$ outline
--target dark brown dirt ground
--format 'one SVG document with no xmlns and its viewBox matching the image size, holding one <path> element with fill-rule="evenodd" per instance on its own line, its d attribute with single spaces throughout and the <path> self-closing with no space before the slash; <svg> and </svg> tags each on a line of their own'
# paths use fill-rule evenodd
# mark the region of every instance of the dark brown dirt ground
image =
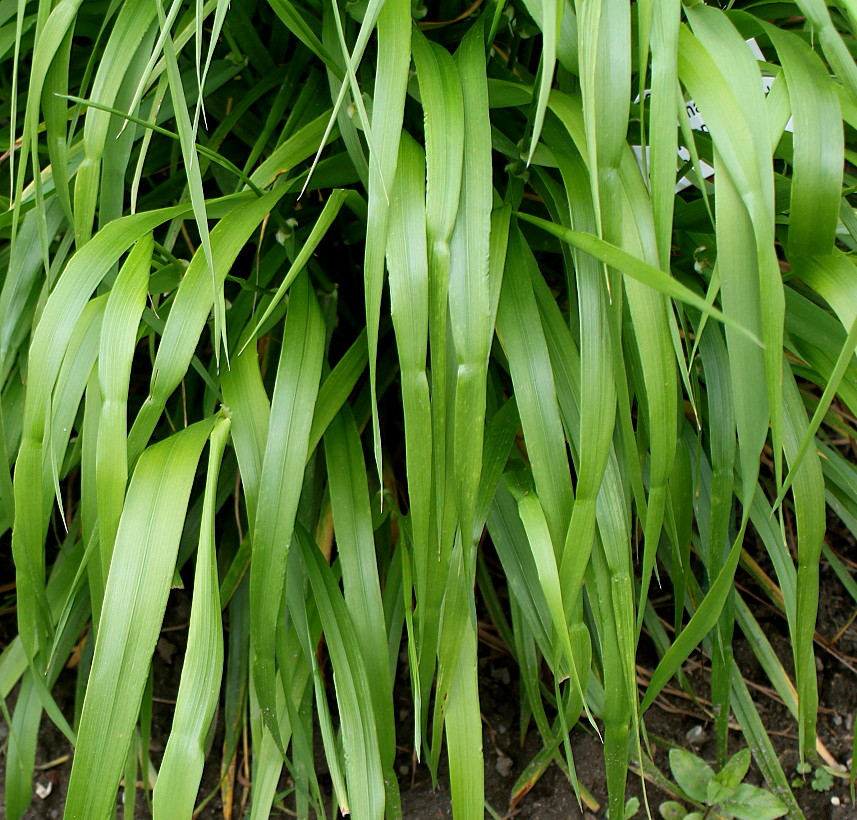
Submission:
<svg viewBox="0 0 857 820">
<path fill-rule="evenodd" d="M 487 800 L 498 816 L 537 820 L 599 820 L 605 815 L 606 797 L 602 751 L 597 738 L 579 728 L 574 731 L 573 748 L 579 777 L 601 806 L 580 807 L 566 776 L 553 764 L 514 809 L 510 810 L 511 786 L 540 747 L 535 729 L 528 734 L 522 748 L 519 737 L 517 676 L 514 661 L 490 640 L 481 646 L 481 691 Z M 851 661 L 857 654 L 857 626 L 850 623 L 856 608 L 828 566 L 823 565 L 817 648 L 820 698 L 819 735 L 835 759 L 843 764 L 849 761 L 857 699 L 857 672 Z M 178 689 L 185 630 L 189 608 L 187 593 L 175 591 L 167 611 L 166 628 L 154 660 L 156 699 L 153 724 L 152 760 L 159 762 L 171 721 L 171 703 Z M 689 746 L 688 731 L 702 732 L 707 739 L 694 750 L 711 762 L 716 757 L 708 720 L 702 708 L 676 688 L 670 687 L 647 713 L 646 723 L 658 767 L 668 772 L 667 743 Z M 407 686 L 404 680 L 398 696 L 402 731 L 399 768 L 404 815 L 408 820 L 436 820 L 452 817 L 443 761 L 438 789 L 433 791 L 426 766 L 412 767 L 413 759 L 408 747 L 411 723 Z M 795 776 L 797 731 L 794 720 L 772 692 L 764 688 L 764 675 L 744 637 L 736 630 L 735 655 L 788 777 Z M 51 820 L 61 818 L 70 767 L 70 746 L 58 730 L 44 718 L 37 753 L 37 765 L 64 758 L 62 763 L 37 771 L 36 783 L 52 790 L 44 799 L 35 795 L 25 820 Z M 808 820 L 843 820 L 857 817 L 845 780 L 837 780 L 829 792 L 815 792 L 808 782 L 794 792 Z M 759 602 L 754 612 L 789 670 L 790 651 L 784 618 Z M 697 653 L 686 664 L 687 675 L 702 704 L 708 690 L 706 658 Z M 67 715 L 73 712 L 75 672 L 67 669 L 54 689 L 59 705 Z M 211 765 L 204 775 L 202 795 L 216 789 L 219 770 L 219 737 L 215 737 Z M 0 614 L 0 646 L 15 633 L 14 611 Z M 198 815 L 201 820 L 223 820 L 219 795 Z M 657 806 L 666 796 L 650 785 L 647 790 L 654 817 L 658 817 Z M 642 796 L 640 779 L 631 773 L 628 782 L 628 796 Z M 2 787 L 5 758 L 0 753 L 0 818 L 5 818 Z M 142 793 L 138 793 L 138 819 L 150 816 Z M 740 731 L 731 732 L 731 751 L 741 747 Z M 4 745 L 8 729 L 0 718 L 0 751 Z M 857 551 L 851 543 L 844 558 L 857 560 Z M 753 596 L 752 582 L 744 575 L 739 579 Z M 669 618 L 670 602 L 662 613 Z M 487 636 L 492 626 L 485 624 Z"/>
</svg>

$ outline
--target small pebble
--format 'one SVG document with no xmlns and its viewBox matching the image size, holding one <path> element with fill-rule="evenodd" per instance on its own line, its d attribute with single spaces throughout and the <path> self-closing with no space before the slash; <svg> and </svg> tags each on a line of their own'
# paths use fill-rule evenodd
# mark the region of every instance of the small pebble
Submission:
<svg viewBox="0 0 857 820">
<path fill-rule="evenodd" d="M 824 665 L 820 657 L 816 656 L 815 659 L 815 663 L 817 672 L 823 672 L 824 670 Z"/>
<path fill-rule="evenodd" d="M 499 755 L 495 764 L 495 769 L 501 777 L 509 777 L 511 774 L 513 766 L 513 761 L 507 756 L 502 754 Z"/>
<path fill-rule="evenodd" d="M 830 799 L 831 804 L 836 807 L 840 806 L 841 802 L 840 798 L 836 796 L 832 796 Z"/>
<path fill-rule="evenodd" d="M 834 715 L 833 720 L 834 725 L 838 727 L 842 726 L 843 722 L 843 720 L 841 716 L 837 714 L 838 715 Z"/>
<path fill-rule="evenodd" d="M 407 775 L 410 771 L 410 767 L 407 765 L 400 765 L 399 768 L 399 772 L 401 776 Z"/>
<path fill-rule="evenodd" d="M 691 746 L 697 747 L 702 745 L 707 741 L 708 737 L 701 725 L 696 725 L 689 730 L 686 734 L 686 739 Z"/>
</svg>

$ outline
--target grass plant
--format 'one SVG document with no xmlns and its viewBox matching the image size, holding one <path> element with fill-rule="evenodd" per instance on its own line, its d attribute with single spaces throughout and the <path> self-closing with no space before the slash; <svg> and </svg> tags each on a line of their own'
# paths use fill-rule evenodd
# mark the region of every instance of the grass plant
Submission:
<svg viewBox="0 0 857 820">
<path fill-rule="evenodd" d="M 360 820 L 400 817 L 393 687 L 410 680 L 413 748 L 434 777 L 445 753 L 456 820 L 485 816 L 477 619 L 490 620 L 520 670 L 521 718 L 544 743 L 529 775 L 559 760 L 580 796 L 597 784 L 577 782 L 572 727 L 580 721 L 603 737 L 610 820 L 624 817 L 629 767 L 653 774 L 645 713 L 695 651 L 707 657 L 720 769 L 734 752 L 733 717 L 770 789 L 794 819 L 803 816 L 731 651 L 737 627 L 750 641 L 768 679 L 797 720 L 800 759 L 818 762 L 815 637 L 821 552 L 857 601 L 857 585 L 825 534 L 829 515 L 857 536 L 857 472 L 852 461 L 857 410 L 857 220 L 853 206 L 857 89 L 854 3 L 643 0 L 347 0 L 0 0 L 0 542 L 14 560 L 18 636 L 0 653 L 0 704 L 18 687 L 5 750 L 6 818 L 18 820 L 30 805 L 37 734 L 44 712 L 75 744 L 65 818 L 99 820 L 115 816 L 120 780 L 131 817 L 135 782 L 143 780 L 156 820 L 192 817 L 205 765 L 221 768 L 224 806 L 233 809 L 234 761 L 246 732 L 252 761 L 249 818 L 269 817 L 283 770 L 293 779 L 296 812 L 325 811 L 313 749 L 324 750 L 335 808 Z M 187 587 L 193 606 L 170 737 L 157 768 L 151 759 L 152 657 L 173 586 Z M 740 566 L 785 617 L 793 648 L 790 678 L 734 582 Z M 51 690 L 73 654 L 78 682 L 74 714 L 60 711 Z M 655 646 L 659 662 L 641 689 L 636 665 L 641 641 Z M 224 726 L 223 748 L 210 748 L 216 714 Z M 651 599 L 660 588 L 671 594 L 671 611 Z"/>
</svg>

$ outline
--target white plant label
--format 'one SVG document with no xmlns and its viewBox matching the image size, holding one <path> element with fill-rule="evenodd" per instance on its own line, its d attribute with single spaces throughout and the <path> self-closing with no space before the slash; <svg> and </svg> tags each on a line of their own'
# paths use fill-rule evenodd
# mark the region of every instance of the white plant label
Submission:
<svg viewBox="0 0 857 820">
<path fill-rule="evenodd" d="M 685 110 L 690 128 L 695 131 L 708 132 L 708 128 L 702 115 L 693 100 L 686 100 L 685 105 Z M 702 178 L 706 179 L 714 175 L 714 167 L 701 159 L 697 171 Z M 758 61 L 763 62 L 765 58 L 755 39 L 751 38 L 746 42 L 751 51 Z M 677 153 L 680 159 L 685 163 L 691 160 L 690 151 L 684 146 L 678 146 Z M 690 179 L 684 177 L 676 183 L 676 193 L 693 185 Z M 765 93 L 769 92 L 776 78 L 768 76 L 763 76 L 762 81 Z M 642 148 L 638 146 L 631 146 L 639 162 L 642 168 Z M 793 122 L 791 117 L 785 127 L 786 131 L 793 132 Z M 648 88 L 644 93 L 644 97 L 648 97 L 651 93 Z M 646 145 L 646 161 L 649 157 L 649 149 Z M 635 102 L 639 102 L 639 98 Z"/>
</svg>

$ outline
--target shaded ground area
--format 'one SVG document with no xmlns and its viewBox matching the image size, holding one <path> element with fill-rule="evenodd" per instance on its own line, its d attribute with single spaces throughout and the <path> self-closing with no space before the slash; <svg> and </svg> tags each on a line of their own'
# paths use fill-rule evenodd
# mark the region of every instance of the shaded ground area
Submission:
<svg viewBox="0 0 857 820">
<path fill-rule="evenodd" d="M 558 766 L 552 764 L 515 806 L 510 804 L 514 784 L 541 746 L 534 728 L 521 745 L 517 675 L 514 662 L 493 639 L 491 624 L 483 624 L 486 639 L 481 646 L 481 689 L 487 801 L 497 816 L 553 820 L 599 820 L 607 809 L 602 752 L 598 738 L 580 728 L 574 731 L 573 746 L 578 777 L 596 801 L 580 807 L 567 778 Z M 852 623 L 856 608 L 829 567 L 823 564 L 817 647 L 820 701 L 819 736 L 833 757 L 844 765 L 850 760 L 857 695 L 857 673 L 851 659 L 857 655 L 857 627 Z M 646 721 L 656 765 L 667 773 L 669 744 L 691 748 L 711 763 L 717 757 L 705 709 L 708 690 L 707 660 L 697 653 L 684 666 L 697 701 L 676 686 L 669 686 L 647 714 Z M 159 762 L 170 726 L 173 704 L 178 688 L 190 601 L 187 593 L 174 590 L 154 662 L 153 762 Z M 409 820 L 435 820 L 452 817 L 445 765 L 441 762 L 440 787 L 433 791 L 427 767 L 415 764 L 410 748 L 412 719 L 407 681 L 403 678 L 397 696 L 401 723 L 400 755 L 397 761 L 405 817 Z M 788 777 L 795 777 L 797 736 L 796 723 L 772 690 L 765 686 L 765 676 L 745 638 L 736 630 L 735 655 Z M 43 718 L 37 753 L 37 784 L 40 795 L 36 794 L 26 820 L 61 818 L 71 764 L 69 743 L 49 721 Z M 808 820 L 842 820 L 857 817 L 845 780 L 836 780 L 828 791 L 815 791 L 809 779 L 794 792 Z M 746 597 L 755 601 L 754 612 L 789 673 L 791 651 L 783 617 L 756 596 L 751 586 Z M 73 715 L 75 671 L 65 670 L 54 692 L 64 714 Z M 202 794 L 218 791 L 220 732 L 216 733 L 203 783 Z M 0 646 L 15 633 L 14 612 L 7 607 L 0 617 Z M 223 820 L 222 802 L 218 793 L 198 816 L 202 820 Z M 654 817 L 658 817 L 657 805 L 668 796 L 649 785 L 647 791 Z M 240 762 L 233 818 L 239 818 L 243 788 Z M 639 778 L 631 773 L 627 795 L 643 797 Z M 138 817 L 149 817 L 144 794 L 138 792 Z M 0 771 L 0 818 L 4 818 L 3 775 Z M 741 746 L 740 731 L 731 735 L 731 752 Z M 5 745 L 8 729 L 0 719 L 0 744 Z M 843 558 L 847 563 L 857 557 L 852 543 Z M 672 604 L 665 599 L 664 617 L 669 618 Z M 640 663 L 641 681 L 646 679 L 646 663 Z M 285 775 L 280 787 L 289 787 Z"/>
</svg>

